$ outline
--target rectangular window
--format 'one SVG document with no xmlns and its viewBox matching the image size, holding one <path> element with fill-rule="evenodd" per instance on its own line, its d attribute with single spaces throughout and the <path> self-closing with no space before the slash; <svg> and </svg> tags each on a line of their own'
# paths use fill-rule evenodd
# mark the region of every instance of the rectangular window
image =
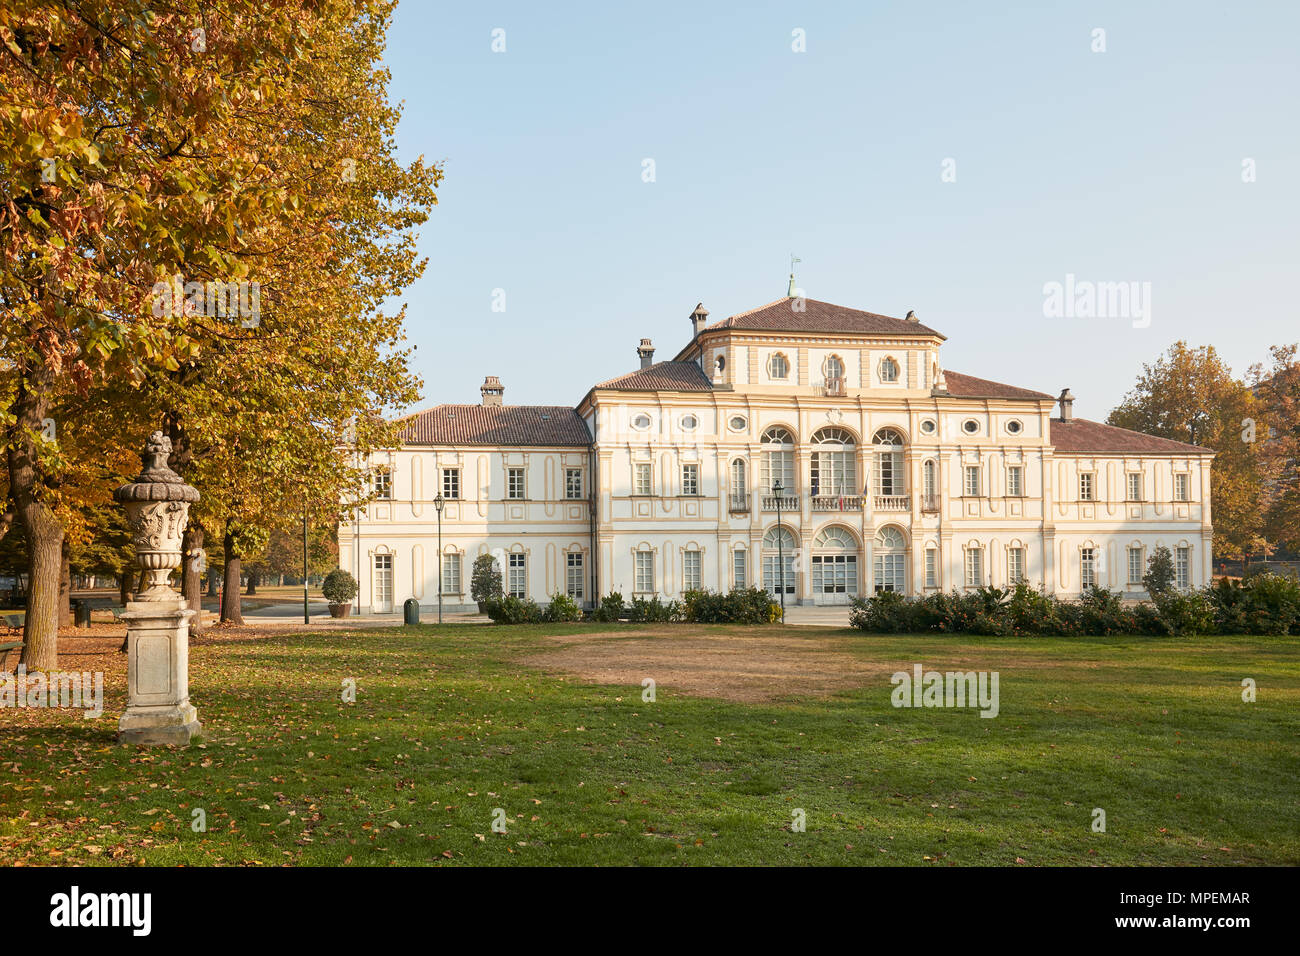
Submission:
<svg viewBox="0 0 1300 956">
<path fill-rule="evenodd" d="M 1143 552 L 1142 547 L 1131 547 L 1127 549 L 1128 584 L 1133 585 L 1141 585 L 1144 571 Z"/>
<path fill-rule="evenodd" d="M 689 550 L 683 553 L 683 590 L 699 590 L 701 586 L 701 552 Z"/>
<path fill-rule="evenodd" d="M 639 551 L 634 554 L 635 564 L 635 592 L 641 594 L 651 593 L 655 591 L 654 566 L 654 553 L 649 551 Z"/>
<path fill-rule="evenodd" d="M 565 498 L 573 500 L 583 498 L 583 470 L 570 468 L 565 471 Z"/>
<path fill-rule="evenodd" d="M 569 597 L 580 602 L 584 596 L 584 585 L 585 575 L 584 556 L 582 552 L 569 552 L 566 558 L 566 592 Z"/>
<path fill-rule="evenodd" d="M 742 550 L 735 550 L 733 553 L 733 585 L 735 589 L 744 589 L 747 585 L 746 551 Z"/>
<path fill-rule="evenodd" d="M 375 468 L 372 474 L 372 485 L 375 498 L 382 500 L 390 500 L 392 496 L 392 483 L 390 470 L 386 467 Z"/>
<path fill-rule="evenodd" d="M 522 553 L 509 553 L 508 558 L 508 569 L 507 592 L 510 596 L 521 598 L 527 598 L 527 582 L 526 555 Z"/>
<path fill-rule="evenodd" d="M 1007 575 L 1008 583 L 1012 585 L 1018 583 L 1024 579 L 1024 548 L 1009 548 L 1007 554 Z"/>
<path fill-rule="evenodd" d="M 1095 476 L 1090 473 L 1083 473 L 1079 475 L 1079 500 L 1084 501 L 1090 501 L 1094 500 L 1094 482 Z"/>
<path fill-rule="evenodd" d="M 979 548 L 970 548 L 966 550 L 965 563 L 965 583 L 967 587 L 977 587 L 984 584 L 982 563 L 983 550 Z"/>
<path fill-rule="evenodd" d="M 1082 589 L 1095 586 L 1096 582 L 1095 551 L 1091 548 L 1082 548 L 1080 552 L 1080 581 Z"/>
<path fill-rule="evenodd" d="M 699 466 L 696 464 L 684 464 L 682 467 L 682 495 L 694 496 L 699 494 Z"/>
<path fill-rule="evenodd" d="M 522 468 L 509 468 L 507 471 L 507 497 L 510 499 L 522 499 L 526 498 L 525 470 Z"/>
<path fill-rule="evenodd" d="M 647 463 L 638 463 L 634 465 L 634 480 L 633 493 L 636 495 L 650 495 L 652 488 L 652 478 L 651 465 Z"/>
<path fill-rule="evenodd" d="M 938 586 L 937 573 L 937 551 L 932 548 L 925 550 L 924 565 L 925 587 L 930 588 L 934 588 Z"/>
<path fill-rule="evenodd" d="M 1191 549 L 1187 547 L 1177 547 L 1175 554 L 1175 573 L 1176 585 L 1181 589 L 1186 589 L 1191 587 L 1190 556 Z"/>
<path fill-rule="evenodd" d="M 1128 473 L 1126 476 L 1126 482 L 1127 500 L 1132 501 L 1139 501 L 1143 500 L 1142 489 L 1142 475 L 1139 473 Z"/>
<path fill-rule="evenodd" d="M 1022 466 L 1009 466 L 1007 476 L 1007 496 L 1018 497 L 1023 496 Z"/>
<path fill-rule="evenodd" d="M 445 499 L 460 499 L 460 468 L 448 468 L 442 470 L 442 494 Z"/>
<path fill-rule="evenodd" d="M 1186 501 L 1190 500 L 1190 475 L 1186 473 L 1176 473 L 1174 477 L 1175 500 L 1182 501 Z"/>
<path fill-rule="evenodd" d="M 875 494 L 882 496 L 900 496 L 906 494 L 904 482 L 903 456 L 901 452 L 877 452 L 874 457 L 875 469 Z M 848 479 L 851 484 L 856 485 L 852 453 L 843 453 L 848 471 Z M 823 491 L 822 494 L 842 494 L 844 491 Z"/>
<path fill-rule="evenodd" d="M 459 595 L 461 591 L 461 556 L 457 554 L 444 554 L 442 558 L 442 594 L 447 595 Z"/>
<path fill-rule="evenodd" d="M 967 496 L 980 496 L 980 471 L 979 466 L 966 466 L 964 472 L 965 476 L 964 493 Z"/>
</svg>

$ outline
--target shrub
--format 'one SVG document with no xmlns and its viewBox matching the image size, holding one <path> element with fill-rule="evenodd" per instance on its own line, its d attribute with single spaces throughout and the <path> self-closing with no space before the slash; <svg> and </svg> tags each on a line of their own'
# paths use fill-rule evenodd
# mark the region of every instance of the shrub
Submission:
<svg viewBox="0 0 1300 956">
<path fill-rule="evenodd" d="M 627 610 L 627 617 L 630 622 L 661 623 L 676 622 L 684 619 L 683 607 L 679 602 L 671 601 L 664 604 L 656 594 L 652 599 L 634 598 Z"/>
<path fill-rule="evenodd" d="M 1082 633 L 1104 635 L 1134 633 L 1136 629 L 1136 619 L 1133 612 L 1124 607 L 1121 593 L 1093 585 L 1086 590 L 1079 603 L 1080 625 Z"/>
<path fill-rule="evenodd" d="M 1204 592 L 1214 612 L 1216 630 L 1221 633 L 1240 633 L 1282 635 L 1300 632 L 1300 584 L 1295 579 L 1268 572 L 1250 574 L 1241 581 L 1223 578 Z"/>
<path fill-rule="evenodd" d="M 481 612 L 487 612 L 487 604 L 490 600 L 501 598 L 503 594 L 502 577 L 501 571 L 491 554 L 481 554 L 473 562 L 471 577 L 471 597 L 478 605 Z"/>
<path fill-rule="evenodd" d="M 508 625 L 537 623 L 543 620 L 543 611 L 532 599 L 522 599 L 512 596 L 492 598 L 484 602 L 484 611 L 494 623 Z"/>
<path fill-rule="evenodd" d="M 682 619 L 696 623 L 728 623 L 754 625 L 770 623 L 780 619 L 780 607 L 776 604 L 776 617 L 772 613 L 772 603 L 765 590 L 755 587 L 735 589 L 726 594 L 704 590 L 694 590 L 686 592 L 681 608 Z"/>
<path fill-rule="evenodd" d="M 624 614 L 624 599 L 620 592 L 615 592 L 602 598 L 598 606 L 594 608 L 591 615 L 593 620 L 601 622 L 618 622 Z"/>
<path fill-rule="evenodd" d="M 341 569 L 335 569 L 327 574 L 322 585 L 322 593 L 330 604 L 349 604 L 360 590 L 357 581 L 348 571 Z"/>
<path fill-rule="evenodd" d="M 582 609 L 572 598 L 565 594 L 557 592 L 553 595 L 549 604 L 543 612 L 543 619 L 548 622 L 574 622 L 582 619 Z"/>
<path fill-rule="evenodd" d="M 1154 595 L 1154 603 L 1161 619 L 1171 635 L 1188 636 L 1208 633 L 1213 629 L 1215 621 L 1215 613 L 1213 605 L 1203 592 L 1171 590 Z"/>
</svg>

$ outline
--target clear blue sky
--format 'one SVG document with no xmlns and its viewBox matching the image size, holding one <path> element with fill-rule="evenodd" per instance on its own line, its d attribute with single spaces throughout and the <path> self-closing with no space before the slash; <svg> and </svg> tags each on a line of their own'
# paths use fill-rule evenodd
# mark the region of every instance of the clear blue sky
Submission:
<svg viewBox="0 0 1300 956">
<path fill-rule="evenodd" d="M 419 245 L 431 261 L 423 278 L 403 295 L 426 404 L 476 401 L 484 374 L 500 375 L 510 404 L 573 404 L 595 383 L 637 367 L 635 346 L 647 335 L 667 360 L 689 339 L 688 313 L 701 300 L 716 320 L 784 295 L 791 251 L 801 258 L 797 283 L 811 297 L 900 317 L 910 310 L 947 335 L 945 367 L 1052 393 L 1071 386 L 1080 416 L 1101 419 L 1131 385 L 1141 366 L 1179 339 L 1216 346 L 1237 372 L 1266 357 L 1267 345 L 1300 339 L 1296 283 L 1300 276 L 1300 3 L 965 3 L 442 3 L 402 0 L 388 39 L 393 98 L 406 102 L 397 142 L 402 157 L 445 160 L 446 178 Z M 1085 280 L 1151 282 L 1151 326 L 1113 318 L 1045 318 L 1043 286 L 1071 274 Z M 491 52 L 493 29 L 505 29 L 506 53 Z M 1093 29 L 1105 29 L 1106 53 L 1092 53 Z M 1257 182 L 1242 183 L 1244 158 L 1255 160 Z M 806 53 L 791 51 L 794 29 L 806 31 Z M 946 158 L 956 160 L 956 182 L 940 181 Z M 645 158 L 655 160 L 656 182 L 641 180 Z M 506 290 L 504 314 L 490 308 L 497 288 Z"/>
</svg>

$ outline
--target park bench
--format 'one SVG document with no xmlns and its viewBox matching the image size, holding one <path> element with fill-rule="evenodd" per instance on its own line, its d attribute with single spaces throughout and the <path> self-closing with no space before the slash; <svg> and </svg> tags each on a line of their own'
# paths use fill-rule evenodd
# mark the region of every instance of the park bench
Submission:
<svg viewBox="0 0 1300 956">
<path fill-rule="evenodd" d="M 10 670 L 6 665 L 6 661 L 11 651 L 19 651 L 24 645 L 22 641 L 16 642 L 6 642 L 0 643 L 0 673 L 7 672 Z"/>
</svg>

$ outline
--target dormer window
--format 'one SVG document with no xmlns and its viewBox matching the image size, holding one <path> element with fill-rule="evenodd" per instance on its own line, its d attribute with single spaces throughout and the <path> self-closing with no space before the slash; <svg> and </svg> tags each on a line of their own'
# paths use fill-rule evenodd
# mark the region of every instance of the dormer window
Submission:
<svg viewBox="0 0 1300 956">
<path fill-rule="evenodd" d="M 787 357 L 782 353 L 777 352 L 769 358 L 768 365 L 769 376 L 773 379 L 787 379 L 789 375 L 789 362 Z"/>
<path fill-rule="evenodd" d="M 887 383 L 893 383 L 898 381 L 900 369 L 898 363 L 892 358 L 886 357 L 880 362 L 879 369 L 879 376 L 881 381 Z"/>
</svg>

